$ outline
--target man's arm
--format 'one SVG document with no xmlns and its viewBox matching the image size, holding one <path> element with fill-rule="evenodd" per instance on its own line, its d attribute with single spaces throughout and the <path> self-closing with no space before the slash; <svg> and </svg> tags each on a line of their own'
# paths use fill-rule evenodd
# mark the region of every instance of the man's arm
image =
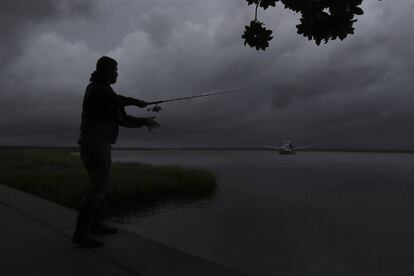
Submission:
<svg viewBox="0 0 414 276">
<path fill-rule="evenodd" d="M 155 117 L 147 117 L 141 118 L 128 115 L 125 112 L 121 111 L 119 113 L 119 117 L 120 125 L 124 127 L 131 128 L 138 128 L 143 126 L 147 126 L 148 129 L 151 130 L 160 126 L 155 120 Z"/>
<path fill-rule="evenodd" d="M 118 98 L 123 106 L 126 107 L 124 106 L 134 105 L 143 108 L 147 106 L 147 102 L 140 100 L 137 99 L 132 97 L 127 97 L 120 95 L 118 95 Z"/>
</svg>

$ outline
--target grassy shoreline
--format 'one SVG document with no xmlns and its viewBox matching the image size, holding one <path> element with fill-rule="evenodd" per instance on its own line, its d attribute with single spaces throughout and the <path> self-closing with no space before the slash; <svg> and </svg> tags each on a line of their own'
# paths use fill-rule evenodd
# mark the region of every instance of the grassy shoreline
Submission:
<svg viewBox="0 0 414 276">
<path fill-rule="evenodd" d="M 201 169 L 188 169 L 175 166 L 155 166 L 138 163 L 115 163 L 111 167 L 111 183 L 107 201 L 108 216 L 122 216 L 150 209 L 169 202 L 180 200 L 184 202 L 205 199 L 214 196 L 217 186 L 217 176 L 211 172 Z M 82 197 L 89 185 L 89 179 L 79 157 L 72 154 L 70 149 L 14 149 L 0 149 L 0 183 L 35 195 L 72 209 L 78 209 Z"/>
</svg>

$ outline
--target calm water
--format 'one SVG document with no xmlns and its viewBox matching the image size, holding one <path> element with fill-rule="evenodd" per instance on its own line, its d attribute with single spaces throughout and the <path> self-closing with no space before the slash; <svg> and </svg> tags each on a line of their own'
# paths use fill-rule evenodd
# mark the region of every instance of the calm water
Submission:
<svg viewBox="0 0 414 276">
<path fill-rule="evenodd" d="M 414 154 L 350 153 L 331 153 L 303 152 L 293 155 L 282 155 L 269 151 L 113 151 L 113 159 L 117 161 L 136 161 L 153 164 L 174 164 L 208 168 L 219 175 L 219 190 L 215 199 L 188 205 L 166 207 L 150 215 L 131 218 L 125 226 L 129 230 L 177 248 L 252 275 L 414 275 Z"/>
</svg>

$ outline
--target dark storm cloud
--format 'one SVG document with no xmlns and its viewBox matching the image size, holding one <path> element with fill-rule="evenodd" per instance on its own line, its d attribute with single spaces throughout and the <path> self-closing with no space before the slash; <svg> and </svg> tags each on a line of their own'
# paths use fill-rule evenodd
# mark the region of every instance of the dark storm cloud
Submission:
<svg viewBox="0 0 414 276">
<path fill-rule="evenodd" d="M 178 20 L 179 20 L 178 15 L 179 12 L 177 11 L 174 13 L 168 13 L 167 11 L 160 8 L 156 8 L 143 15 L 139 20 L 137 24 L 141 29 L 150 35 L 152 40 L 156 46 L 165 46 Z"/>
<path fill-rule="evenodd" d="M 80 64 L 78 55 L 85 51 L 86 46 L 81 42 L 70 43 L 61 39 L 54 33 L 45 34 L 40 31 L 40 26 L 54 25 L 58 22 L 69 19 L 73 21 L 89 16 L 93 11 L 93 5 L 92 1 L 77 0 L 73 1 L 55 0 L 42 0 L 38 1 L 22 0 L 17 1 L 9 0 L 0 0 L 0 58 L 3 68 L 0 78 L 2 88 L 0 110 L 0 123 L 5 131 L 2 133 L 3 143 L 33 143 L 42 144 L 42 138 L 53 136 L 53 132 L 62 134 L 73 129 L 73 115 L 70 120 L 67 117 L 79 103 L 69 96 L 74 85 L 68 85 L 74 76 L 68 73 L 75 68 L 71 65 Z M 61 114 L 66 111 L 66 115 Z"/>
<path fill-rule="evenodd" d="M 392 51 L 394 42 L 413 35 L 400 30 L 392 41 L 383 40 L 394 29 L 395 25 L 387 25 L 374 33 L 372 28 L 366 31 L 362 29 L 358 35 L 343 42 L 333 42 L 327 46 L 317 47 L 288 32 L 276 34 L 274 44 L 268 52 L 259 54 L 239 46 L 237 27 L 243 24 L 244 17 L 236 18 L 229 23 L 219 15 L 213 15 L 209 21 L 199 24 L 188 22 L 173 31 L 169 41 L 169 47 L 153 49 L 153 39 L 144 32 L 137 32 L 129 35 L 114 54 L 126 65 L 125 71 L 134 72 L 136 76 L 126 91 L 133 91 L 133 87 L 144 87 L 143 95 L 153 97 L 159 93 L 165 96 L 169 93 L 190 94 L 203 88 L 232 87 L 236 86 L 246 88 L 248 93 L 237 97 L 237 105 L 232 98 L 227 98 L 225 103 L 216 98 L 199 104 L 195 102 L 182 105 L 183 110 L 168 110 L 168 116 L 159 115 L 166 124 L 160 132 L 178 143 L 207 144 L 211 141 L 218 141 L 222 144 L 231 145 L 242 143 L 252 145 L 277 141 L 286 137 L 299 137 L 305 140 L 314 138 L 316 144 L 337 145 L 337 140 L 346 141 L 345 145 L 357 145 L 359 140 L 374 141 L 367 146 L 378 146 L 375 141 L 393 125 L 400 126 L 397 133 L 408 135 L 413 131 L 401 122 L 400 113 L 410 114 L 408 102 L 412 102 L 413 97 L 407 93 L 411 82 L 407 64 L 400 64 L 406 57 L 406 49 L 410 44 L 400 45 L 401 52 Z M 282 15 L 276 23 L 287 22 L 294 27 L 294 22 Z M 406 103 L 395 103 L 396 95 L 403 97 Z M 229 43 L 222 43 L 221 37 L 230 37 Z M 186 41 L 186 47 L 180 47 L 179 41 Z M 367 20 L 360 19 L 360 24 L 368 24 Z M 137 53 L 141 53 L 133 59 L 127 59 Z M 410 16 L 406 15 L 399 20 L 404 21 Z M 140 68 L 149 64 L 155 67 Z M 276 24 L 276 31 L 282 27 Z M 140 44 L 143 48 L 135 49 Z"/>
<path fill-rule="evenodd" d="M 32 144 L 74 144 L 77 136 L 82 95 L 97 58 L 103 54 L 115 57 L 119 62 L 119 80 L 114 87 L 119 93 L 148 100 L 156 100 L 197 94 L 219 89 L 245 88 L 244 93 L 166 104 L 163 112 L 157 115 L 162 127 L 148 134 L 145 129 L 121 131 L 119 145 L 144 146 L 259 146 L 263 144 L 277 144 L 280 140 L 288 138 L 300 143 L 312 143 L 322 147 L 380 147 L 413 148 L 413 129 L 410 125 L 414 97 L 411 92 L 413 67 L 411 47 L 414 38 L 409 29 L 399 27 L 410 25 L 413 4 L 408 2 L 403 5 L 366 0 L 364 4 L 365 15 L 359 17 L 356 26 L 356 35 L 318 47 L 296 34 L 297 15 L 280 8 L 258 14 L 273 31 L 275 36 L 267 52 L 258 52 L 244 46 L 240 37 L 244 27 L 253 18 L 252 10 L 242 1 L 97 1 L 84 8 L 72 6 L 71 12 L 63 12 L 48 2 L 45 9 L 50 25 L 35 15 L 27 15 L 14 41 L 25 41 L 18 56 L 13 56 L 13 60 L 2 75 L 2 86 L 7 88 L 2 94 L 2 106 L 0 112 L 0 126 L 4 129 L 11 121 L 15 122 L 2 137 L 1 144 L 13 141 Z M 93 20 L 86 22 L 64 15 L 77 14 L 76 10 L 82 11 L 83 18 L 93 11 Z M 128 108 L 129 112 L 138 116 L 148 116 L 147 111 Z M 22 29 L 25 24 L 30 25 L 35 35 L 28 35 Z"/>
<path fill-rule="evenodd" d="M 37 1 L 25 0 L 0 0 L 0 35 L 1 39 L 0 50 L 0 59 L 4 62 L 8 62 L 21 52 L 24 43 L 33 36 L 35 31 L 33 27 L 38 24 L 56 20 L 62 18 L 70 18 L 80 16 L 84 16 L 90 13 L 92 9 L 91 1 L 76 0 L 72 1 L 56 0 L 41 0 Z"/>
</svg>

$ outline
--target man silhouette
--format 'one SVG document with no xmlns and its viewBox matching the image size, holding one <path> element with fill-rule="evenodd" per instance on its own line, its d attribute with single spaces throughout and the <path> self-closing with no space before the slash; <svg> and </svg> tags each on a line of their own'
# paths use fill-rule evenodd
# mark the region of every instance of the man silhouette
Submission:
<svg viewBox="0 0 414 276">
<path fill-rule="evenodd" d="M 101 247 L 105 244 L 102 241 L 92 238 L 91 234 L 97 235 L 104 234 L 116 234 L 119 230 L 106 225 L 104 221 L 104 208 L 103 201 L 105 198 L 108 190 L 111 161 L 111 145 L 115 143 L 117 139 L 119 126 L 134 128 L 145 126 L 150 130 L 159 126 L 154 117 L 138 118 L 126 114 L 125 110 L 125 106 L 134 105 L 142 108 L 147 106 L 147 102 L 130 97 L 126 97 L 116 94 L 112 89 L 110 85 L 115 83 L 118 75 L 117 70 L 117 63 L 114 59 L 104 56 L 99 58 L 96 65 L 96 69 L 92 74 L 83 99 L 80 132 L 78 143 L 80 147 L 80 155 L 83 163 L 87 170 L 90 180 L 90 185 L 89 190 L 84 197 L 78 214 L 75 231 L 72 239 L 73 243 L 81 245 L 88 248 L 95 247 Z"/>
</svg>

